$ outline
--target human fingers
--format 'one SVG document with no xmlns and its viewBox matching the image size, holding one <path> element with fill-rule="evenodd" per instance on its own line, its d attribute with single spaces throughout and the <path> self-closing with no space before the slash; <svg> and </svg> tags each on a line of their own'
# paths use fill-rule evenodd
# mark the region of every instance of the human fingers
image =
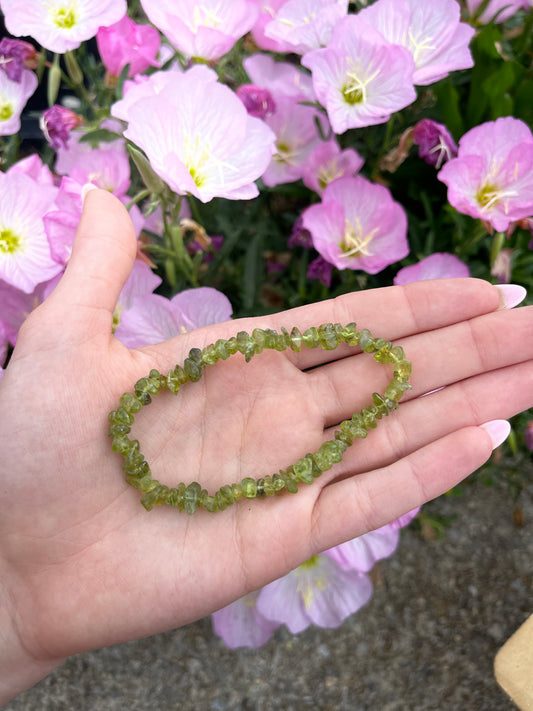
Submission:
<svg viewBox="0 0 533 711">
<path fill-rule="evenodd" d="M 402 402 L 439 388 L 485 372 L 495 370 L 533 358 L 533 307 L 523 307 L 512 311 L 502 310 L 487 314 L 426 333 L 418 334 L 397 341 L 404 349 L 406 356 L 412 363 L 413 370 L 410 380 L 413 389 L 405 393 Z M 353 357 L 332 362 L 310 371 L 307 375 L 310 391 L 316 401 L 322 403 L 325 428 L 336 424 L 371 402 L 372 391 L 383 392 L 391 376 L 390 369 L 378 365 L 370 355 L 359 354 Z M 533 393 L 528 393 L 531 400 L 525 407 L 533 406 Z"/>
<path fill-rule="evenodd" d="M 387 466 L 338 481 L 322 489 L 311 513 L 311 528 L 314 548 L 319 551 L 332 547 L 388 523 L 416 507 L 446 492 L 479 467 L 487 460 L 494 446 L 494 442 L 485 427 L 468 426 L 455 431 L 436 440 Z"/>
<path fill-rule="evenodd" d="M 299 307 L 270 315 L 217 324 L 175 337 L 157 345 L 138 349 L 149 352 L 160 368 L 170 367 L 175 360 L 177 353 L 185 353 L 192 347 L 202 347 L 221 338 L 228 338 L 243 330 L 251 333 L 254 328 L 270 328 L 279 331 L 284 327 L 289 330 L 294 326 L 303 331 L 309 327 L 331 322 L 347 323 L 355 321 L 360 328 L 369 328 L 374 336 L 392 340 L 450 325 L 498 309 L 502 301 L 501 291 L 484 280 L 459 278 L 417 282 L 411 284 L 349 293 L 333 299 Z M 334 351 L 304 348 L 300 353 L 286 352 L 286 356 L 300 369 L 310 368 L 346 355 L 351 352 L 349 346 L 342 346 Z"/>
<path fill-rule="evenodd" d="M 533 361 L 527 361 L 469 378 L 423 397 L 415 398 L 403 404 L 398 411 L 382 421 L 376 429 L 369 432 L 366 441 L 356 440 L 345 454 L 342 462 L 321 477 L 321 485 L 327 486 L 330 482 L 389 465 L 443 437 L 465 427 L 478 426 L 485 422 L 497 419 L 507 419 L 530 407 L 533 400 Z M 332 439 L 335 427 L 325 432 L 325 438 Z"/>
</svg>

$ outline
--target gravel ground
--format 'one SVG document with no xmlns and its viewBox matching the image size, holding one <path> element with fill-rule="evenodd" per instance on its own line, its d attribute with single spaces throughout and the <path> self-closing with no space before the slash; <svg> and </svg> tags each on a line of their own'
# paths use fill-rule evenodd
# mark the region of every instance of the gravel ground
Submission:
<svg viewBox="0 0 533 711">
<path fill-rule="evenodd" d="M 477 481 L 466 486 L 463 498 L 445 497 L 425 507 L 425 513 L 456 517 L 443 537 L 428 541 L 416 526 L 404 531 L 398 552 L 373 570 L 374 595 L 370 603 L 336 630 L 312 628 L 295 637 L 281 628 L 266 646 L 258 650 L 229 650 L 213 635 L 209 618 L 158 636 L 72 657 L 42 682 L 7 704 L 6 711 L 133 711 L 179 709 L 183 711 L 252 711 L 316 709 L 358 711 L 511 711 L 516 708 L 493 680 L 493 659 L 498 649 L 533 611 L 533 489 L 520 497 L 525 519 L 520 529 L 512 522 L 513 503 L 505 487 L 489 488 Z"/>
</svg>

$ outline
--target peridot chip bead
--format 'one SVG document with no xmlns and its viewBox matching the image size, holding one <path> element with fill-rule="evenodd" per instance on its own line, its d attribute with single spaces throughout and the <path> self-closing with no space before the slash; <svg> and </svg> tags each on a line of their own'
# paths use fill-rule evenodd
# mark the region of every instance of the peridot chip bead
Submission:
<svg viewBox="0 0 533 711">
<path fill-rule="evenodd" d="M 110 413 L 108 433 L 112 440 L 111 449 L 123 456 L 123 470 L 126 482 L 143 493 L 141 502 L 147 510 L 165 504 L 192 514 L 201 508 L 208 512 L 224 511 L 228 506 L 243 499 L 263 498 L 284 492 L 297 493 L 301 483 L 312 484 L 314 480 L 341 460 L 346 450 L 356 438 L 365 438 L 369 430 L 375 428 L 380 420 L 398 407 L 398 402 L 406 390 L 410 389 L 409 378 L 412 368 L 402 348 L 382 338 L 374 339 L 368 329 L 358 330 L 354 321 L 344 326 L 336 322 L 308 328 L 303 333 L 295 326 L 290 331 L 282 326 L 280 334 L 272 329 L 254 329 L 250 337 L 244 330 L 228 340 L 220 339 L 202 349 L 192 348 L 182 366 L 178 365 L 165 376 L 153 368 L 147 377 L 139 379 L 134 386 L 134 393 L 123 393 L 119 407 Z M 323 443 L 316 453 L 309 453 L 278 473 L 258 478 L 246 477 L 240 482 L 222 486 L 213 496 L 196 481 L 187 485 L 183 482 L 171 488 L 152 478 L 150 467 L 141 452 L 138 440 L 130 440 L 128 435 L 134 422 L 133 414 L 137 413 L 162 389 L 168 389 L 176 395 L 186 382 L 197 382 L 201 377 L 204 369 L 239 352 L 243 354 L 246 362 L 265 349 L 300 352 L 303 347 L 332 350 L 342 343 L 360 347 L 363 352 L 373 354 L 375 362 L 393 365 L 393 376 L 384 394 L 372 393 L 372 403 L 348 419 L 341 422 L 332 439 Z"/>
<path fill-rule="evenodd" d="M 234 498 L 234 501 L 240 501 L 244 496 L 244 494 L 241 485 L 237 483 L 235 483 L 231 485 L 231 491 Z"/>
<path fill-rule="evenodd" d="M 325 350 L 332 350 L 336 349 L 339 343 L 333 324 L 322 324 L 318 329 L 318 333 L 319 345 Z"/>
<path fill-rule="evenodd" d="M 293 327 L 290 334 L 290 342 L 291 340 L 290 346 L 293 351 L 297 352 L 301 352 L 302 349 L 303 339 L 302 335 L 300 331 L 297 327 Z"/>
<path fill-rule="evenodd" d="M 302 336 L 304 345 L 309 348 L 315 348 L 320 345 L 318 331 L 317 327 L 310 327 L 304 331 Z"/>
<path fill-rule="evenodd" d="M 243 494 L 246 498 L 251 499 L 256 497 L 257 491 L 257 484 L 256 480 L 250 477 L 245 477 L 241 482 L 241 486 Z"/>
<path fill-rule="evenodd" d="M 218 339 L 214 345 L 215 351 L 219 358 L 225 361 L 230 355 L 226 347 L 226 341 L 222 339 Z"/>
<path fill-rule="evenodd" d="M 297 461 L 293 466 L 294 473 L 299 480 L 307 484 L 311 484 L 313 482 L 312 465 L 312 461 L 306 458 L 302 458 Z"/>
<path fill-rule="evenodd" d="M 192 515 L 196 510 L 198 506 L 198 500 L 201 490 L 201 485 L 197 482 L 193 482 L 187 486 L 184 493 L 184 509 L 187 513 Z"/>
<path fill-rule="evenodd" d="M 133 414 L 141 410 L 142 404 L 140 400 L 132 393 L 127 392 L 122 395 L 120 399 L 120 404 L 128 413 Z"/>
</svg>

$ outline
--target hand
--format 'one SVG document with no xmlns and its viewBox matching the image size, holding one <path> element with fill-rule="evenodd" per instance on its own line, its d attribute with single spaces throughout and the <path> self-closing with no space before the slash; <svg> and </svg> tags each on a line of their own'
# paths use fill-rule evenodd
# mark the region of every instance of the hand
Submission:
<svg viewBox="0 0 533 711">
<path fill-rule="evenodd" d="M 488 459 L 494 442 L 481 424 L 497 418 L 507 418 L 533 405 L 533 308 L 502 310 L 499 290 L 486 282 L 470 279 L 445 280 L 360 292 L 271 316 L 218 324 L 151 346 L 130 351 L 111 335 L 112 315 L 119 293 L 133 265 L 136 247 L 132 225 L 122 205 L 107 192 L 89 192 L 68 269 L 52 295 L 25 322 L 0 387 L 0 593 L 0 670 L 0 700 L 5 700 L 39 679 L 70 654 L 152 634 L 190 622 L 288 572 L 313 554 L 382 525 L 454 486 Z M 140 494 L 124 482 L 120 456 L 111 452 L 106 414 L 117 406 L 120 395 L 154 367 L 165 373 L 186 357 L 191 347 L 199 347 L 256 327 L 287 328 L 350 321 L 402 346 L 413 364 L 412 389 L 399 407 L 363 440 L 356 440 L 341 462 L 297 494 L 241 502 L 215 515 L 200 510 L 192 517 L 164 506 L 148 513 L 139 503 Z M 156 479 L 169 485 L 197 480 L 213 493 L 220 485 L 277 472 L 332 437 L 328 429 L 370 403 L 372 391 L 383 392 L 391 376 L 390 367 L 377 364 L 371 356 L 345 348 L 334 351 L 265 352 L 246 364 L 240 354 L 207 369 L 200 382 L 183 387 L 177 398 L 165 391 L 138 415 L 133 429 Z"/>
</svg>

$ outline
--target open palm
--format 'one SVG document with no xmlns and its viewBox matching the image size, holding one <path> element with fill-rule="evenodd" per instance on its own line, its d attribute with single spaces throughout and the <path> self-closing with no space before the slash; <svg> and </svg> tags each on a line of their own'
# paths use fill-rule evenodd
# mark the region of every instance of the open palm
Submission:
<svg viewBox="0 0 533 711">
<path fill-rule="evenodd" d="M 147 635 L 189 622 L 280 576 L 319 551 L 376 528 L 445 491 L 481 465 L 491 453 L 492 441 L 481 423 L 510 416 L 533 405 L 533 310 L 500 310 L 498 290 L 478 280 L 444 280 L 358 293 L 267 317 L 217 324 L 157 345 L 130 351 L 111 335 L 112 312 L 135 257 L 135 239 L 126 211 L 104 190 L 89 193 L 69 268 L 53 295 L 26 320 L 0 389 L 0 584 L 4 602 L 0 622 L 5 622 L 39 677 L 72 653 Z M 295 496 L 286 493 L 262 500 L 245 500 L 215 515 L 201 510 L 192 517 L 164 506 L 147 513 L 139 502 L 139 493 L 124 483 L 120 457 L 110 451 L 106 414 L 117 406 L 120 395 L 154 367 L 164 372 L 182 362 L 190 350 L 256 327 L 289 328 L 355 320 L 374 334 L 402 344 L 413 365 L 413 387 L 400 408 L 346 452 L 343 461 Z M 156 479 L 171 486 L 197 480 L 212 493 L 223 484 L 275 473 L 331 437 L 330 428 L 371 402 L 372 391 L 383 392 L 392 372 L 369 356 L 345 346 L 334 351 L 265 352 L 246 364 L 240 354 L 207 369 L 200 382 L 182 387 L 177 397 L 164 391 L 137 416 L 133 431 Z"/>
</svg>

